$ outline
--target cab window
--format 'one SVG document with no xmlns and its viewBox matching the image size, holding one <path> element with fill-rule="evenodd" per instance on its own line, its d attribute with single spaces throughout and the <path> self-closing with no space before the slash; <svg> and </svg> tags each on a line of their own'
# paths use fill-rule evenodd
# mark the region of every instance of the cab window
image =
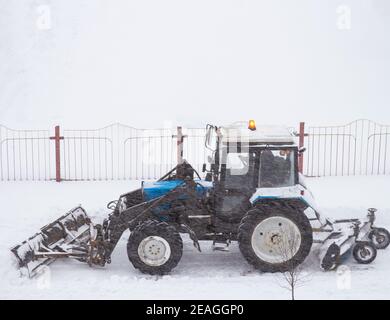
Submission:
<svg viewBox="0 0 390 320">
<path fill-rule="evenodd" d="M 260 155 L 259 178 L 259 187 L 268 188 L 284 187 L 293 186 L 295 183 L 295 160 L 294 151 L 290 149 L 282 149 L 274 150 L 266 149 L 261 151 Z"/>
<path fill-rule="evenodd" d="M 226 168 L 225 183 L 225 187 L 231 189 L 240 189 L 248 187 L 253 187 L 253 170 L 253 166 L 255 154 L 247 152 L 248 153 L 228 153 L 226 156 Z"/>
</svg>

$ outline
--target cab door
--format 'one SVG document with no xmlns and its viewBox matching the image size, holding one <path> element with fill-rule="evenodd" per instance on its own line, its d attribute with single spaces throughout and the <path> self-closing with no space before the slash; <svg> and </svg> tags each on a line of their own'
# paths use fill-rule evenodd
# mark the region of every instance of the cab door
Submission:
<svg viewBox="0 0 390 320">
<path fill-rule="evenodd" d="M 219 220 L 231 223 L 238 223 L 251 206 L 249 200 L 255 191 L 257 186 L 259 168 L 258 163 L 258 152 L 254 152 L 249 150 L 246 152 L 226 152 L 222 160 L 219 183 L 216 189 L 216 215 Z"/>
</svg>

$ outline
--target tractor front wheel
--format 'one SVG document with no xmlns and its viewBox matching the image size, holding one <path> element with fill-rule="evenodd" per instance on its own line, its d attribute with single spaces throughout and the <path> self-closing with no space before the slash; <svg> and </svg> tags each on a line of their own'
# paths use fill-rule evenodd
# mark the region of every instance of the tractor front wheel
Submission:
<svg viewBox="0 0 390 320">
<path fill-rule="evenodd" d="M 303 262 L 309 253 L 313 242 L 311 225 L 308 219 L 304 213 L 281 203 L 273 205 L 260 206 L 248 212 L 243 219 L 239 227 L 238 235 L 239 247 L 241 252 L 248 262 L 258 269 L 263 272 L 285 272 L 293 269 Z"/>
<path fill-rule="evenodd" d="M 131 232 L 127 245 L 127 251 L 129 259 L 135 268 L 140 270 L 141 272 L 153 275 L 163 275 L 169 273 L 179 262 L 181 258 L 183 249 L 183 244 L 180 235 L 173 226 L 165 222 L 151 221 L 146 221 L 138 226 Z"/>
</svg>

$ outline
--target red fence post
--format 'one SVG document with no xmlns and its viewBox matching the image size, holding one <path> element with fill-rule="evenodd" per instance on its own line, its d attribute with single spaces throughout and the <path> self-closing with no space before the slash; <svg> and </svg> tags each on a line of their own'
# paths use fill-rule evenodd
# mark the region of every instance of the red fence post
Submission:
<svg viewBox="0 0 390 320">
<path fill-rule="evenodd" d="M 183 161 L 183 143 L 184 137 L 182 133 L 182 128 L 183 127 L 179 126 L 177 128 L 177 136 L 176 134 L 177 140 L 177 164 L 181 164 Z"/>
<path fill-rule="evenodd" d="M 301 148 L 304 146 L 305 128 L 305 122 L 300 122 L 299 131 L 299 148 Z M 300 153 L 299 155 L 298 164 L 299 172 L 302 173 L 303 173 L 303 162 L 304 158 L 303 157 L 303 153 Z"/>
<path fill-rule="evenodd" d="M 177 134 L 172 136 L 172 137 L 176 137 L 177 143 L 177 164 L 179 164 L 183 163 L 183 156 L 184 138 L 188 137 L 186 136 L 188 135 L 183 135 L 181 126 L 178 126 L 177 129 Z"/>
<path fill-rule="evenodd" d="M 60 126 L 56 126 L 55 129 L 55 135 L 54 137 L 50 137 L 51 140 L 55 140 L 55 150 L 56 170 L 56 182 L 61 182 L 61 159 L 60 144 L 60 140 L 62 140 L 65 138 L 62 136 L 60 136 Z"/>
</svg>

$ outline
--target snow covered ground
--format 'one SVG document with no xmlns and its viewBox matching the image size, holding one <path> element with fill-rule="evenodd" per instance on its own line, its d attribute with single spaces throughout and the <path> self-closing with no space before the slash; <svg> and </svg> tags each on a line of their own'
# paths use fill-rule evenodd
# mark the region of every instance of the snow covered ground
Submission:
<svg viewBox="0 0 390 320">
<path fill-rule="evenodd" d="M 50 266 L 50 277 L 31 280 L 20 277 L 11 264 L 9 248 L 30 236 L 40 227 L 81 202 L 95 222 L 100 222 L 106 215 L 105 205 L 109 200 L 117 198 L 119 194 L 138 186 L 138 181 L 117 181 L 113 182 L 65 182 L 60 184 L 44 182 L 6 182 L 0 183 L 1 220 L 0 225 L 0 299 L 76 299 L 80 298 L 93 299 L 270 299 L 289 299 L 289 292 L 280 287 L 281 279 L 278 275 L 258 273 L 242 257 L 236 244 L 232 245 L 229 253 L 212 251 L 210 243 L 201 242 L 203 253 L 198 253 L 186 237 L 183 257 L 177 268 L 169 276 L 158 277 L 141 274 L 131 266 L 128 260 L 125 247 L 128 234 L 124 234 L 113 255 L 112 263 L 104 268 L 91 268 L 86 265 L 73 261 L 58 261 Z M 367 266 L 359 265 L 351 258 L 344 263 L 351 270 L 341 277 L 335 272 L 321 272 L 318 261 L 314 251 L 305 262 L 305 270 L 308 274 L 306 282 L 297 292 L 297 299 L 390 299 L 390 281 L 388 275 L 390 264 L 390 249 L 379 252 L 375 262 Z M 316 196 L 318 204 L 333 218 L 350 217 L 364 217 L 367 208 L 373 206 L 379 209 L 377 221 L 379 225 L 390 228 L 390 204 L 389 200 L 390 176 L 367 177 L 312 178 L 307 181 Z"/>
</svg>

